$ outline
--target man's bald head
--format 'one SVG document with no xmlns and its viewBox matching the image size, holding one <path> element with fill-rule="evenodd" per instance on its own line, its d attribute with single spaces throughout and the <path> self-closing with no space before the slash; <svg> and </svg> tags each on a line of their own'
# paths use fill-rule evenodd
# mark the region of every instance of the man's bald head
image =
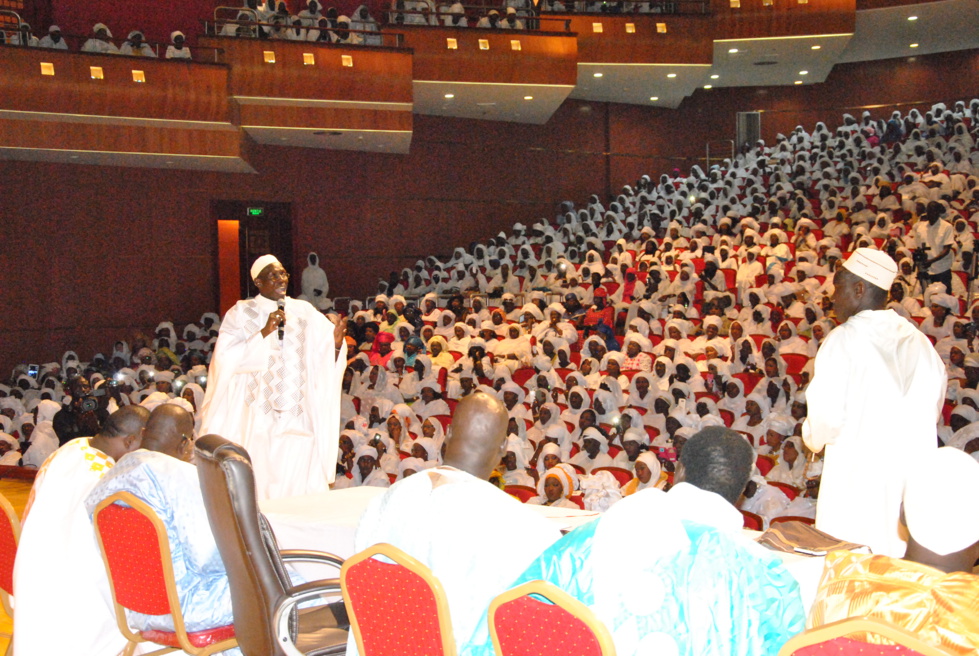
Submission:
<svg viewBox="0 0 979 656">
<path fill-rule="evenodd" d="M 142 447 L 148 450 L 163 453 L 182 460 L 189 461 L 192 450 L 194 427 L 194 420 L 192 415 L 176 404 L 164 403 L 153 410 L 146 425 L 143 440 Z"/>
<path fill-rule="evenodd" d="M 109 416 L 101 430 L 90 441 L 91 446 L 101 451 L 115 460 L 119 460 L 125 454 L 140 448 L 144 432 L 144 428 L 150 416 L 149 411 L 137 405 L 131 405 L 123 407 Z"/>
<path fill-rule="evenodd" d="M 495 397 L 483 392 L 476 392 L 464 398 L 457 406 L 452 423 L 452 439 L 448 442 L 444 460 L 446 465 L 455 467 L 483 480 L 487 480 L 503 454 L 509 417 L 505 407 L 502 402 Z"/>
</svg>

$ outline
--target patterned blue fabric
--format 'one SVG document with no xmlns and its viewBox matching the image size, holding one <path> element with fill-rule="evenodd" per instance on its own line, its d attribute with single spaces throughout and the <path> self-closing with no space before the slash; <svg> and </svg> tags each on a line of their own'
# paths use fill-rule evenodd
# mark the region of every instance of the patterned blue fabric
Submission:
<svg viewBox="0 0 979 656">
<path fill-rule="evenodd" d="M 805 628 L 805 616 L 797 584 L 776 555 L 743 543 L 738 537 L 709 526 L 686 521 L 681 522 L 689 542 L 686 548 L 656 559 L 645 558 L 642 544 L 621 544 L 621 557 L 634 563 L 634 577 L 622 582 L 613 598 L 596 600 L 593 549 L 601 519 L 576 529 L 546 550 L 511 587 L 536 579 L 550 582 L 593 609 L 611 632 L 619 655 L 676 653 L 682 656 L 775 656 L 786 640 Z M 494 650 L 484 623 L 463 651 L 464 656 L 491 656 Z"/>
<path fill-rule="evenodd" d="M 154 510 L 166 527 L 172 557 L 174 574 L 186 630 L 190 633 L 233 624 L 230 587 L 226 571 L 213 537 L 205 510 L 195 466 L 164 454 L 140 449 L 125 456 L 104 476 L 85 501 L 90 518 L 99 502 L 119 491 L 127 491 L 144 501 Z M 126 611 L 130 627 L 141 630 L 152 629 L 174 631 L 171 616 L 149 616 Z M 227 654 L 241 654 L 237 648 L 220 653 Z"/>
</svg>

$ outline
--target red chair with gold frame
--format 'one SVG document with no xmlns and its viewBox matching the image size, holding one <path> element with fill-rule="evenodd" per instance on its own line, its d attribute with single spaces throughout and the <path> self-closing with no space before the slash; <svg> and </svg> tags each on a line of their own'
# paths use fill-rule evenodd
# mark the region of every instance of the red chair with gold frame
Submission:
<svg viewBox="0 0 979 656">
<path fill-rule="evenodd" d="M 171 553 L 166 528 L 152 508 L 131 493 L 123 491 L 115 493 L 98 504 L 93 514 L 93 522 L 109 580 L 119 629 L 129 642 L 124 654 L 132 654 L 139 643 L 152 642 L 163 647 L 148 654 L 163 654 L 178 650 L 197 656 L 205 656 L 237 646 L 233 624 L 192 633 L 186 631 L 175 580 Z M 147 615 L 171 615 L 175 631 L 154 630 L 131 631 L 125 610 Z"/>
<path fill-rule="evenodd" d="M 953 656 L 952 652 L 925 642 L 912 633 L 886 621 L 869 617 L 853 617 L 804 631 L 786 642 L 779 652 L 779 656 Z M 872 633 L 878 635 L 893 643 L 888 645 L 874 644 L 846 637 L 857 633 L 863 634 Z"/>
<path fill-rule="evenodd" d="M 558 588 L 546 582 L 537 580 L 526 583 L 499 595 L 490 604 L 488 614 L 489 629 L 497 656 L 564 656 L 571 654 L 578 656 L 614 656 L 615 650 L 611 635 L 606 627 L 589 608 Z"/>
<path fill-rule="evenodd" d="M 360 656 L 455 656 L 456 648 L 445 591 L 441 583 L 423 563 L 390 544 L 378 543 L 347 559 L 341 568 L 340 583 L 350 622 Z"/>
<path fill-rule="evenodd" d="M 11 504 L 4 496 L 0 494 L 0 508 L 4 512 L 0 514 L 0 601 L 7 616 L 13 620 L 13 610 L 10 601 L 13 591 L 12 576 L 21 529 L 19 517 Z M 10 640 L 4 656 L 12 655 L 13 639 L 13 634 L 0 634 L 0 636 L 7 636 Z"/>
</svg>

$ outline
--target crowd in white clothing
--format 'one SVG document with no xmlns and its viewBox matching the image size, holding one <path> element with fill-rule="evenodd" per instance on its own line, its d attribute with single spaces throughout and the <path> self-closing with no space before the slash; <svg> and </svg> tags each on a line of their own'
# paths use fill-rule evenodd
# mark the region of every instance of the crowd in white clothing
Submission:
<svg viewBox="0 0 979 656">
<path fill-rule="evenodd" d="M 880 248 L 900 264 L 889 307 L 929 334 L 946 365 L 949 382 L 944 422 L 936 428 L 936 439 L 979 457 L 979 354 L 975 354 L 975 321 L 979 319 L 971 273 L 979 212 L 979 149 L 975 148 L 979 99 L 875 120 L 868 111 L 831 131 L 820 122 L 810 134 L 800 126 L 770 146 L 760 142 L 706 173 L 695 165 L 688 176 L 643 177 L 606 203 L 594 195 L 580 207 L 566 200 L 555 218 L 524 225 L 440 260 L 433 255 L 383 282 L 369 305 L 351 302 L 337 486 L 383 485 L 439 463 L 457 401 L 479 388 L 499 395 L 511 415 L 507 454 L 494 478 L 530 503 L 606 508 L 624 495 L 648 486 L 669 487 L 674 463 L 686 440 L 704 426 L 726 425 L 740 432 L 757 450 L 759 468 L 741 508 L 766 522 L 781 515 L 814 517 L 822 461 L 799 440 L 813 358 L 821 341 L 836 325 L 832 305 L 833 273 L 855 247 Z M 155 337 L 116 343 L 113 353 L 82 364 L 73 352 L 33 374 L 22 367 L 0 391 L 1 427 L 13 453 L 40 431 L 42 402 L 66 403 L 65 382 L 75 373 L 87 373 L 97 390 L 109 385 L 110 404 L 149 403 L 177 395 L 199 409 L 209 354 L 220 320 L 212 314 L 177 334 L 172 323 L 159 324 Z M 325 276 L 311 257 L 301 296 L 330 311 Z"/>
</svg>

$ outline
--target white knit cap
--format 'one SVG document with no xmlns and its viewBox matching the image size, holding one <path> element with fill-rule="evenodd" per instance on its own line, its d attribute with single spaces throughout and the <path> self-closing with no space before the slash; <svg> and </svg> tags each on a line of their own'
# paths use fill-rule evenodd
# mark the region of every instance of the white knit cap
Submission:
<svg viewBox="0 0 979 656">
<path fill-rule="evenodd" d="M 272 264 L 281 264 L 275 256 L 270 254 L 266 254 L 257 258 L 250 268 L 251 279 L 256 280 L 257 278 L 266 267 Z"/>
<path fill-rule="evenodd" d="M 843 264 L 844 268 L 874 285 L 888 291 L 898 272 L 896 264 L 886 252 L 868 248 L 858 248 L 853 253 Z"/>
<path fill-rule="evenodd" d="M 914 540 L 930 551 L 943 556 L 963 550 L 979 541 L 979 506 L 969 501 L 979 498 L 979 463 L 964 451 L 951 447 L 945 447 L 927 452 L 916 461 L 916 468 L 923 474 L 910 477 L 906 485 L 903 498 L 905 519 L 909 532 Z"/>
</svg>

